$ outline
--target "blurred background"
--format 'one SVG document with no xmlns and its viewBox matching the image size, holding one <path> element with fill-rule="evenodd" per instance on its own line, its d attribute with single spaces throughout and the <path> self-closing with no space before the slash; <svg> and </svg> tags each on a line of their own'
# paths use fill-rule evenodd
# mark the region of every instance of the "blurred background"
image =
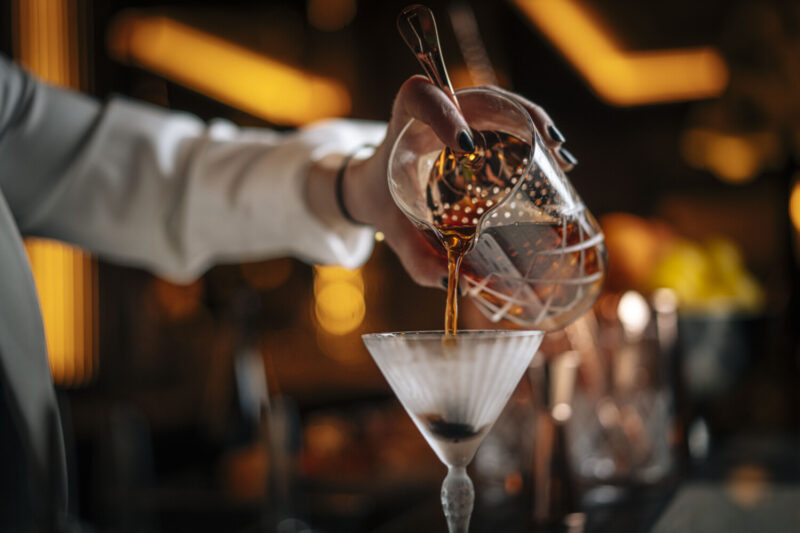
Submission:
<svg viewBox="0 0 800 533">
<path fill-rule="evenodd" d="M 639 2 L 631 0 L 510 0 L 498 2 L 429 1 L 438 18 L 443 50 L 456 88 L 493 82 L 543 105 L 568 140 L 566 146 L 581 161 L 570 178 L 606 232 L 611 271 L 588 338 L 614 352 L 620 346 L 599 341 L 606 326 L 630 333 L 622 299 L 634 291 L 654 321 L 666 313 L 674 322 L 673 337 L 658 344 L 669 401 L 659 430 L 680 466 L 706 458 L 715 443 L 744 434 L 785 435 L 796 433 L 800 419 L 798 356 L 798 232 L 800 228 L 800 7 L 797 2 L 742 0 Z M 374 256 L 359 270 L 309 266 L 290 258 L 215 267 L 191 285 L 177 286 L 142 271 L 102 262 L 76 249 L 37 239 L 27 243 L 44 314 L 52 373 L 60 395 L 69 442 L 75 513 L 101 531 L 233 531 L 246 530 L 383 531 L 422 502 L 435 499 L 443 470 L 393 396 L 359 340 L 367 332 L 441 328 L 444 292 L 415 287 L 378 235 Z M 0 50 L 45 81 L 105 99 L 117 94 L 246 126 L 290 130 L 329 116 L 385 120 L 401 82 L 421 70 L 395 30 L 395 18 L 406 2 L 355 0 L 270 1 L 266 0 L 0 0 Z M 534 486 L 522 462 L 500 477 L 498 494 L 529 499 Z M 554 353 L 584 352 L 580 340 L 554 337 L 549 345 Z M 577 470 L 597 446 L 572 437 Z M 520 386 L 512 418 L 530 404 L 532 378 Z M 481 323 L 466 301 L 462 328 Z M 584 369 L 574 381 L 592 384 Z M 486 472 L 499 472 L 490 459 Z"/>
</svg>

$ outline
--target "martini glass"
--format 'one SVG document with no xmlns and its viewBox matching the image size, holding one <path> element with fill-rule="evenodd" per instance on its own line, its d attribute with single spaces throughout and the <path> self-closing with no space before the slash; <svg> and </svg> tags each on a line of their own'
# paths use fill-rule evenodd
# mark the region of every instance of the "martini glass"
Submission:
<svg viewBox="0 0 800 533">
<path fill-rule="evenodd" d="M 369 334 L 362 337 L 367 348 L 396 395 L 437 456 L 449 469 L 442 486 L 441 500 L 450 533 L 467 532 L 474 502 L 474 488 L 465 470 L 481 443 L 498 417 L 535 354 L 544 334 L 540 331 L 498 330 L 470 330 L 447 336 L 444 331 L 431 331 Z"/>
</svg>

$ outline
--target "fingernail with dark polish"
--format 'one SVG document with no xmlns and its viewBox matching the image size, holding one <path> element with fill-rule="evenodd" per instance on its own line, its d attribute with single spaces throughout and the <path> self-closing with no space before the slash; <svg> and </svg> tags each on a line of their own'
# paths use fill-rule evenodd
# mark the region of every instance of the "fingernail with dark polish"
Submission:
<svg viewBox="0 0 800 533">
<path fill-rule="evenodd" d="M 462 130 L 458 136 L 458 142 L 461 149 L 466 152 L 473 152 L 475 149 L 475 145 L 473 140 L 470 134 L 466 130 Z"/>
<path fill-rule="evenodd" d="M 558 128 L 554 125 L 551 124 L 547 126 L 547 132 L 551 139 L 557 142 L 565 142 L 565 138 Z"/>
<path fill-rule="evenodd" d="M 448 276 L 446 276 L 442 278 L 442 280 L 441 284 L 443 288 L 447 289 L 449 281 L 449 280 Z"/>
<path fill-rule="evenodd" d="M 577 165 L 578 161 L 573 154 L 566 149 L 562 147 L 558 149 L 559 154 L 563 160 L 572 165 Z"/>
</svg>

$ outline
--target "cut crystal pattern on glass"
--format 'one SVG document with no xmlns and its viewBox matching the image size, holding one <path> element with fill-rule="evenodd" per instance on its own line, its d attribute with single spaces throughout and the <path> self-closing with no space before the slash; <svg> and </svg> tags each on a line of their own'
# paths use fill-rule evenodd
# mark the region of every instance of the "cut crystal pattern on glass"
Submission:
<svg viewBox="0 0 800 533">
<path fill-rule="evenodd" d="M 485 315 L 494 321 L 507 320 L 523 327 L 529 327 L 533 324 L 544 329 L 553 329 L 569 322 L 587 310 L 599 292 L 604 274 L 604 261 L 603 234 L 599 232 L 589 213 L 579 204 L 572 213 L 561 214 L 559 225 L 546 223 L 522 221 L 517 225 L 494 229 L 489 221 L 483 228 L 481 237 L 465 260 L 464 277 L 467 292 Z M 518 212 L 517 221 L 522 218 Z"/>
<path fill-rule="evenodd" d="M 461 278 L 480 310 L 492 321 L 512 323 L 527 329 L 555 330 L 566 326 L 589 309 L 599 294 L 606 270 L 606 256 L 602 231 L 524 112 L 518 104 L 487 88 L 471 88 L 457 92 L 463 113 L 473 131 L 484 138 L 483 166 L 471 166 L 448 151 L 428 125 L 419 121 L 409 122 L 393 147 L 389 167 L 389 188 L 397 205 L 431 242 L 435 249 L 444 251 L 444 244 L 454 233 L 469 241 L 461 266 Z"/>
</svg>

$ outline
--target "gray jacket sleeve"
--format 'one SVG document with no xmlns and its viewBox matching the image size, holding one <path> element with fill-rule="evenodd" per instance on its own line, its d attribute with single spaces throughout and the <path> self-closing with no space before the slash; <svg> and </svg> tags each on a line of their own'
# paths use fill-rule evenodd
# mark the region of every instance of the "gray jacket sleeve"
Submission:
<svg viewBox="0 0 800 533">
<path fill-rule="evenodd" d="M 0 57 L 0 185 L 22 233 L 53 238 L 76 244 L 106 258 L 151 270 L 170 279 L 183 280 L 196 276 L 212 263 L 289 255 L 311 262 L 356 267 L 369 256 L 372 246 L 372 231 L 344 223 L 335 227 L 323 226 L 308 210 L 302 194 L 307 165 L 331 153 L 347 153 L 363 143 L 378 143 L 386 130 L 384 124 L 342 120 L 326 121 L 284 136 L 273 131 L 240 129 L 225 120 L 206 124 L 195 117 L 116 97 L 104 105 L 84 96 L 41 84 L 8 60 Z"/>
<path fill-rule="evenodd" d="M 40 83 L 6 58 L 0 54 L 0 186 L 18 222 L 51 192 L 64 176 L 64 169 L 72 166 L 100 116 L 100 105 L 94 100 L 70 91 L 56 90 Z"/>
</svg>

